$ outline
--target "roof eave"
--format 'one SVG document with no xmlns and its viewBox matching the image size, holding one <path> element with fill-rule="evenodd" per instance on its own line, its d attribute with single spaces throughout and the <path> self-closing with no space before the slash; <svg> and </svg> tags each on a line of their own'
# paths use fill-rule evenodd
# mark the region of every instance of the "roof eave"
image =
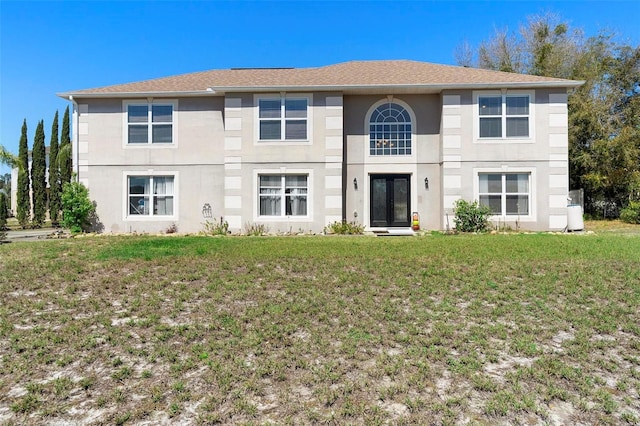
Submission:
<svg viewBox="0 0 640 426">
<path fill-rule="evenodd" d="M 209 88 L 212 92 L 219 94 L 227 92 L 253 92 L 322 91 L 370 91 L 374 89 L 381 91 L 389 91 L 400 90 L 405 91 L 409 90 L 437 92 L 444 90 L 467 89 L 465 90 L 475 89 L 479 90 L 486 89 L 510 88 L 514 89 L 533 88 L 571 88 L 581 86 L 585 81 L 563 80 L 565 81 L 525 82 L 479 83 L 437 84 L 409 84 L 387 85 L 326 85 L 288 86 L 281 85 L 275 86 L 213 86 Z"/>
<path fill-rule="evenodd" d="M 585 81 L 562 80 L 560 81 L 513 82 L 483 83 L 420 84 L 374 85 L 300 85 L 296 86 L 288 85 L 240 86 L 211 86 L 205 90 L 193 91 L 156 91 L 134 92 L 66 92 L 56 94 L 63 99 L 94 98 L 133 98 L 156 97 L 186 97 L 209 96 L 220 96 L 226 93 L 233 93 L 305 91 L 349 91 L 353 92 L 364 91 L 369 92 L 373 90 L 382 92 L 405 91 L 428 92 L 435 93 L 445 90 L 459 90 L 512 89 L 537 88 L 572 88 L 581 86 Z"/>
<path fill-rule="evenodd" d="M 157 97 L 183 97 L 206 96 L 217 96 L 221 95 L 210 90 L 202 90 L 200 91 L 160 91 L 138 92 L 64 92 L 55 94 L 59 97 L 64 99 L 93 98 L 134 98 Z"/>
</svg>

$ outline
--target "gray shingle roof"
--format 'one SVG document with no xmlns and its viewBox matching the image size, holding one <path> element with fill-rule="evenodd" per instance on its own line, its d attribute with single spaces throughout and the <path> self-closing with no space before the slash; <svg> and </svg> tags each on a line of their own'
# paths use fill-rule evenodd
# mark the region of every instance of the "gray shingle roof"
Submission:
<svg viewBox="0 0 640 426">
<path fill-rule="evenodd" d="M 236 91 L 297 90 L 313 90 L 362 89 L 378 87 L 403 89 L 418 88 L 436 90 L 449 89 L 458 87 L 463 88 L 546 86 L 551 87 L 573 87 L 582 84 L 577 81 L 479 69 L 405 60 L 384 60 L 380 61 L 354 61 L 314 68 L 240 69 L 211 70 L 130 83 L 66 92 L 58 95 L 65 97 L 70 95 L 84 97 L 92 95 L 101 96 L 134 94 L 189 93 L 231 92 Z"/>
</svg>

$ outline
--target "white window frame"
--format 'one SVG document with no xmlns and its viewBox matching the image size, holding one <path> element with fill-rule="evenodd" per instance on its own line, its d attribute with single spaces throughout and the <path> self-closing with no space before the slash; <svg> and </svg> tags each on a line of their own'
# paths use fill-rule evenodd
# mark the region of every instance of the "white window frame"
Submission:
<svg viewBox="0 0 640 426">
<path fill-rule="evenodd" d="M 311 144 L 313 131 L 313 99 L 311 94 L 303 93 L 274 93 L 272 94 L 266 94 L 254 95 L 254 141 L 254 145 L 302 145 Z M 260 123 L 264 120 L 278 120 L 275 118 L 270 118 L 260 119 L 260 100 L 280 100 L 281 112 L 279 119 L 281 123 L 281 135 L 280 139 L 260 139 Z M 285 103 L 286 100 L 306 100 L 307 104 L 307 111 L 306 118 L 286 118 Z M 287 120 L 298 121 L 302 121 L 306 120 L 306 137 L 303 139 L 286 139 L 285 133 Z"/>
<path fill-rule="evenodd" d="M 137 100 L 123 100 L 123 122 L 122 143 L 123 147 L 128 149 L 153 148 L 176 148 L 178 144 L 177 136 L 178 118 L 177 109 L 178 111 L 178 100 L 174 99 L 163 99 L 159 100 L 149 99 L 141 99 Z M 153 133 L 152 106 L 172 106 L 172 143 L 152 143 L 152 137 Z M 146 106 L 148 117 L 147 121 L 148 131 L 148 139 L 146 143 L 129 143 L 129 126 L 128 111 L 130 106 Z M 168 124 L 166 123 L 157 123 L 160 124 Z"/>
<path fill-rule="evenodd" d="M 369 156 L 373 156 L 396 157 L 411 156 L 414 148 L 413 139 L 413 128 L 415 124 L 411 119 L 411 116 L 408 110 L 400 104 L 392 100 L 385 103 L 381 103 L 373 110 L 369 116 L 369 124 L 367 128 L 369 136 Z M 393 104 L 399 106 L 409 116 L 408 121 L 398 122 L 389 122 L 388 125 L 409 125 L 411 129 L 408 141 L 409 145 L 408 149 L 411 153 L 407 154 L 405 153 L 401 154 L 397 153 L 395 154 L 391 153 L 387 154 L 383 153 L 373 154 L 371 152 L 371 125 L 378 126 L 383 126 L 388 124 L 384 122 L 372 122 L 373 115 L 381 106 Z M 393 147 L 393 142 L 390 136 L 388 141 L 383 138 L 377 141 L 377 144 L 383 144 L 383 146 L 374 148 L 375 151 L 381 150 L 385 149 L 384 145 L 389 144 L 389 148 L 390 152 L 394 148 L 401 149 L 397 147 Z M 406 135 L 406 132 L 398 132 L 396 133 Z M 407 148 L 406 144 L 402 149 L 406 150 Z M 385 133 L 381 129 L 380 133 Z M 378 133 L 377 129 L 375 133 Z M 394 141 L 398 143 L 398 140 Z"/>
<path fill-rule="evenodd" d="M 179 173 L 176 171 L 162 171 L 149 170 L 145 171 L 123 171 L 123 221 L 174 221 L 178 220 L 179 202 Z M 129 177 L 173 177 L 173 215 L 153 215 L 153 208 L 150 208 L 150 214 L 146 215 L 141 214 L 137 215 L 129 214 L 129 202 L 130 198 L 129 189 Z M 149 194 L 151 200 L 154 194 Z M 149 185 L 152 189 L 152 180 Z"/>
<path fill-rule="evenodd" d="M 314 205 L 313 200 L 314 196 L 313 171 L 309 169 L 290 169 L 283 167 L 275 169 L 257 169 L 253 171 L 253 201 L 254 205 L 253 214 L 253 220 L 259 222 L 313 222 L 313 209 Z M 291 175 L 306 175 L 307 179 L 307 214 L 304 216 L 282 215 L 283 216 L 260 215 L 260 175 L 282 176 L 284 186 L 284 176 Z M 282 194 L 283 201 L 281 207 L 283 214 L 285 211 L 285 204 L 286 194 Z"/>
<path fill-rule="evenodd" d="M 502 180 L 501 209 L 501 214 L 491 216 L 489 220 L 498 221 L 513 221 L 532 222 L 536 220 L 537 214 L 537 198 L 536 175 L 536 169 L 531 167 L 517 167 L 504 166 L 500 168 L 477 168 L 473 169 L 474 191 L 474 199 L 479 201 L 481 195 L 479 190 L 481 174 L 502 174 Z M 529 211 L 527 215 L 506 215 L 506 197 L 505 174 L 529 174 Z"/>
<path fill-rule="evenodd" d="M 417 156 L 418 146 L 416 133 L 417 121 L 415 113 L 408 103 L 395 97 L 381 99 L 373 104 L 368 110 L 364 117 L 364 124 L 365 134 L 363 139 L 365 160 L 366 164 L 411 164 L 415 163 Z M 369 127 L 372 115 L 378 107 L 389 102 L 398 104 L 404 108 L 408 113 L 410 117 L 412 126 L 411 133 L 411 154 L 407 155 L 370 155 L 370 136 Z"/>
<path fill-rule="evenodd" d="M 535 143 L 535 92 L 532 90 L 518 90 L 510 91 L 503 90 L 501 91 L 473 91 L 473 105 L 474 139 L 475 143 Z M 529 115 L 507 115 L 506 97 L 515 97 L 528 96 L 529 102 Z M 481 116 L 479 112 L 480 98 L 485 97 L 501 97 L 501 116 Z M 501 137 L 480 137 L 480 118 L 493 118 L 501 118 Z M 507 118 L 522 118 L 524 117 L 528 118 L 528 136 L 506 136 L 507 128 Z"/>
</svg>

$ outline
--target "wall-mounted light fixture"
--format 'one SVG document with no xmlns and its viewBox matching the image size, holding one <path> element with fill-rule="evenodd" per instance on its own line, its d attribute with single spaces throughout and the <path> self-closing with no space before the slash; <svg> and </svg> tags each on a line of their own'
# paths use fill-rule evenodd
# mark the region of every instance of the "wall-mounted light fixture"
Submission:
<svg viewBox="0 0 640 426">
<path fill-rule="evenodd" d="M 424 182 L 426 191 L 427 190 L 429 189 L 429 182 L 428 177 L 425 177 Z"/>
<path fill-rule="evenodd" d="M 353 180 L 354 190 L 358 190 L 358 185 L 357 178 L 354 178 Z"/>
</svg>

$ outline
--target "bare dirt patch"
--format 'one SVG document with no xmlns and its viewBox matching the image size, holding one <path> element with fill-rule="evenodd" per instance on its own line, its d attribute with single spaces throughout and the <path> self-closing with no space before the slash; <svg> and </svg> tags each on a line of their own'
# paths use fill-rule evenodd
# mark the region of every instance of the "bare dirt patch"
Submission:
<svg viewBox="0 0 640 426">
<path fill-rule="evenodd" d="M 617 236 L 532 235 L 441 236 L 409 239 L 237 238 L 101 238 L 0 246 L 0 292 L 4 295 L 0 309 L 0 422 L 12 424 L 198 424 L 278 423 L 402 424 L 632 424 L 640 422 L 640 312 L 639 239 Z"/>
</svg>

